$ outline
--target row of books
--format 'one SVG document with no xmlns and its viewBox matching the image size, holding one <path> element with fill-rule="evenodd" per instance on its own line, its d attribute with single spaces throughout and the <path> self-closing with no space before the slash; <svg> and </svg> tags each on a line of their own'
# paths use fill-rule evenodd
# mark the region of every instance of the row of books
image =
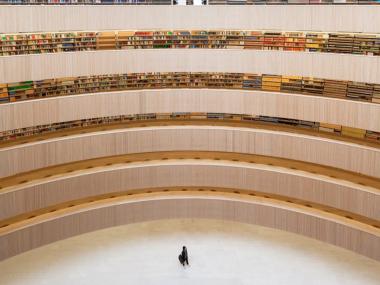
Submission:
<svg viewBox="0 0 380 285">
<path fill-rule="evenodd" d="M 318 132 L 327 132 L 334 135 L 352 137 L 380 143 L 380 132 L 375 132 L 354 128 L 337 125 L 315 122 L 292 119 L 273 117 L 238 114 L 218 113 L 166 113 L 162 114 L 151 113 L 147 114 L 125 115 L 96 118 L 71 121 L 57 123 L 14 130 L 7 131 L 0 133 L 0 141 L 7 141 L 29 136 L 51 133 L 62 130 L 72 130 L 76 128 L 103 126 L 113 124 L 119 124 L 137 121 L 173 120 L 208 120 L 213 121 L 217 120 L 232 121 L 258 122 L 264 124 L 288 126 L 296 128 L 306 129 Z"/>
<path fill-rule="evenodd" d="M 0 55 L 4 56 L 28 54 L 99 50 L 130 49 L 183 48 L 247 49 L 266 50 L 304 51 L 315 52 L 344 53 L 374 55 L 380 55 L 380 34 L 363 34 L 308 32 L 251 31 L 214 31 L 198 30 L 196 31 L 119 31 L 97 32 L 73 32 L 39 33 L 0 34 Z"/>
<path fill-rule="evenodd" d="M 237 89 L 270 91 L 305 94 L 363 101 L 375 103 L 380 103 L 380 84 L 373 84 L 349 81 L 341 81 L 307 77 L 272 75 L 267 74 L 225 73 L 202 72 L 196 73 L 178 72 L 164 73 L 143 73 L 115 74 L 61 78 L 3 84 L 0 84 L 0 103 L 5 103 L 50 97 L 90 93 L 142 89 L 183 88 L 204 88 Z"/>
</svg>

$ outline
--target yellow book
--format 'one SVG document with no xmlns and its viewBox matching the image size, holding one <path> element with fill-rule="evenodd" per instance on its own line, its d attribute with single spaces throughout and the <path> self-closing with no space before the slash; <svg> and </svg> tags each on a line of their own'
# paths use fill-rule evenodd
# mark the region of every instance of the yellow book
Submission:
<svg viewBox="0 0 380 285">
<path fill-rule="evenodd" d="M 366 130 L 356 128 L 346 127 L 342 127 L 342 135 L 351 136 L 349 137 L 363 138 L 365 136 Z"/>
<path fill-rule="evenodd" d="M 342 128 L 342 126 L 340 125 L 334 124 L 320 123 L 320 127 L 331 129 L 339 130 L 339 132 Z"/>
</svg>

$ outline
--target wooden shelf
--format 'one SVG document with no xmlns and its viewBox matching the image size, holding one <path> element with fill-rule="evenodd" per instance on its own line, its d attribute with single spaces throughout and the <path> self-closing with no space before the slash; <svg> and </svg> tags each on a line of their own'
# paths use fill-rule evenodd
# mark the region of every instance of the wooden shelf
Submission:
<svg viewBox="0 0 380 285">
<path fill-rule="evenodd" d="M 360 138 L 364 138 L 366 134 L 366 131 L 361 129 L 354 128 L 342 126 L 342 129 L 341 134 L 346 136 Z"/>
<path fill-rule="evenodd" d="M 347 92 L 347 96 L 351 99 L 363 100 L 367 101 L 371 101 L 373 94 L 374 87 L 373 84 L 362 83 L 354 82 L 349 82 L 348 85 Z"/>
<path fill-rule="evenodd" d="M 380 84 L 374 84 L 373 88 L 372 101 L 374 103 L 380 103 Z"/>
<path fill-rule="evenodd" d="M 7 131 L 0 133 L 0 141 L 6 141 L 28 136 L 44 134 L 66 129 L 70 129 L 101 125 L 114 124 L 133 121 L 156 120 L 216 120 L 235 121 L 258 122 L 265 124 L 280 125 L 311 130 L 317 132 L 326 132 L 340 136 L 345 136 L 362 139 L 369 140 L 380 143 L 380 132 L 376 132 L 330 124 L 292 119 L 274 117 L 224 113 L 193 113 L 183 112 L 181 113 L 155 113 L 128 115 L 87 119 L 57 123 L 49 125 L 45 125 Z"/>
<path fill-rule="evenodd" d="M 262 90 L 267 91 L 281 91 L 281 80 L 282 82 L 281 76 L 273 75 L 263 75 L 262 78 Z"/>
<path fill-rule="evenodd" d="M 30 34 L 0 34 L 0 56 L 43 53 L 97 50 L 126 49 L 179 48 L 251 49 L 268 50 L 302 51 L 317 52 L 346 53 L 372 55 L 380 55 L 380 35 L 354 34 L 334 34 L 310 32 L 250 31 L 223 30 L 168 31 L 139 31 L 75 32 L 40 33 Z"/>
<path fill-rule="evenodd" d="M 116 49 L 116 33 L 114 32 L 98 32 L 96 35 L 96 49 L 101 50 L 109 50 Z"/>
<path fill-rule="evenodd" d="M 302 86 L 303 82 L 302 77 L 294 76 L 282 76 L 281 81 L 281 91 L 288 92 L 293 92 L 302 93 Z"/>
<path fill-rule="evenodd" d="M 355 38 L 351 35 L 345 34 L 329 34 L 329 35 L 325 49 L 326 52 L 341 53 L 353 53 L 354 39 Z"/>
<path fill-rule="evenodd" d="M 25 100 L 58 96 L 123 90 L 144 89 L 181 88 L 205 88 L 238 89 L 257 90 L 281 92 L 305 94 L 330 97 L 344 99 L 364 101 L 374 103 L 380 103 L 380 85 L 348 81 L 341 81 L 307 77 L 293 76 L 269 75 L 234 73 L 195 73 L 178 72 L 174 73 L 140 73 L 104 75 L 72 77 L 13 83 L 0 85 L 0 104 Z"/>
<path fill-rule="evenodd" d="M 324 83 L 324 90 L 323 95 L 328 97 L 345 98 L 347 93 L 347 82 L 343 81 L 331 80 L 325 80 Z"/>
</svg>

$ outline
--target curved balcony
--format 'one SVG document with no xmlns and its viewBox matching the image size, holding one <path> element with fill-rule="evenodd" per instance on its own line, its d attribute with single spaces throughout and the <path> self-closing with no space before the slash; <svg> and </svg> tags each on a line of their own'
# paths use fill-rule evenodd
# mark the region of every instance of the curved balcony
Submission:
<svg viewBox="0 0 380 285">
<path fill-rule="evenodd" d="M 0 12 L 1 28 L 2 33 L 70 31 L 78 30 L 83 31 L 114 30 L 122 29 L 133 30 L 149 30 L 154 29 L 169 30 L 173 29 L 180 30 L 198 29 L 229 30 L 237 29 L 252 30 L 283 30 L 306 31 L 356 32 L 361 33 L 380 33 L 380 7 L 376 5 L 255 5 L 233 6 L 132 6 L 115 5 L 113 6 L 69 5 L 48 6 L 44 5 L 36 6 L 13 6 L 1 6 Z"/>
<path fill-rule="evenodd" d="M 373 131 L 380 132 L 380 104 L 373 104 L 364 102 L 344 100 L 306 95 L 289 94 L 263 91 L 253 91 L 217 89 L 164 89 L 160 90 L 140 90 L 113 92 L 57 97 L 39 100 L 33 100 L 8 104 L 0 104 L 0 132 L 50 124 L 86 119 L 126 115 L 158 113 L 192 112 L 258 115 L 281 118 L 288 118 L 314 122 L 319 122 Z"/>
<path fill-rule="evenodd" d="M 299 164 L 300 170 L 293 170 L 288 166 L 275 166 L 271 158 L 261 158 L 260 163 L 252 163 L 253 157 L 230 153 L 208 152 L 204 153 L 186 152 L 168 153 L 145 153 L 138 155 L 128 155 L 98 159 L 88 162 L 79 162 L 56 168 L 52 170 L 42 170 L 31 175 L 35 179 L 4 188 L 0 193 L 0 200 L 1 210 L 0 214 L 1 226 L 7 225 L 26 216 L 32 216 L 39 211 L 47 212 L 58 205 L 65 204 L 85 199 L 90 200 L 100 197 L 123 193 L 127 194 L 134 190 L 161 188 L 179 188 L 183 187 L 236 189 L 256 194 L 269 195 L 282 200 L 291 200 L 295 203 L 322 208 L 326 206 L 328 210 L 371 225 L 379 226 L 380 214 L 377 208 L 380 202 L 380 190 L 373 187 L 360 185 L 355 181 L 342 180 L 343 176 L 335 179 L 318 173 L 311 173 L 308 164 Z M 347 180 L 351 176 L 346 174 Z"/>
<path fill-rule="evenodd" d="M 207 49 L 139 49 L 135 50 L 116 50 L 57 53 L 13 56 L 0 56 L 0 83 L 6 83 L 67 77 L 112 74 L 160 72 L 220 72 L 243 73 L 272 74 L 281 75 L 324 78 L 325 79 L 342 80 L 371 83 L 380 83 L 380 57 L 376 56 L 325 53 L 293 52 L 271 50 Z"/>
<path fill-rule="evenodd" d="M 190 192 L 175 192 L 163 194 L 147 194 L 127 196 L 122 196 L 95 201 L 54 211 L 41 216 L 31 217 L 27 220 L 0 229 L 0 261 L 15 255 L 49 243 L 77 235 L 105 228 L 131 223 L 162 219 L 177 218 L 203 218 L 225 220 L 261 225 L 300 234 L 351 250 L 374 259 L 380 260 L 380 229 L 320 210 L 272 199 L 239 194 L 219 194 L 211 192 L 203 194 Z"/>
</svg>

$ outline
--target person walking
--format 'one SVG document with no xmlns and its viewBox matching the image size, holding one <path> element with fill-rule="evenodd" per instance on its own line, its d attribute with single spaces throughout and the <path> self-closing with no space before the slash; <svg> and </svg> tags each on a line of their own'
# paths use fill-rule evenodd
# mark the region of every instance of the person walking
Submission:
<svg viewBox="0 0 380 285">
<path fill-rule="evenodd" d="M 179 256 L 179 260 L 182 265 L 185 266 L 185 262 L 188 266 L 189 264 L 188 259 L 188 255 L 186 246 L 183 246 L 181 254 Z"/>
</svg>

